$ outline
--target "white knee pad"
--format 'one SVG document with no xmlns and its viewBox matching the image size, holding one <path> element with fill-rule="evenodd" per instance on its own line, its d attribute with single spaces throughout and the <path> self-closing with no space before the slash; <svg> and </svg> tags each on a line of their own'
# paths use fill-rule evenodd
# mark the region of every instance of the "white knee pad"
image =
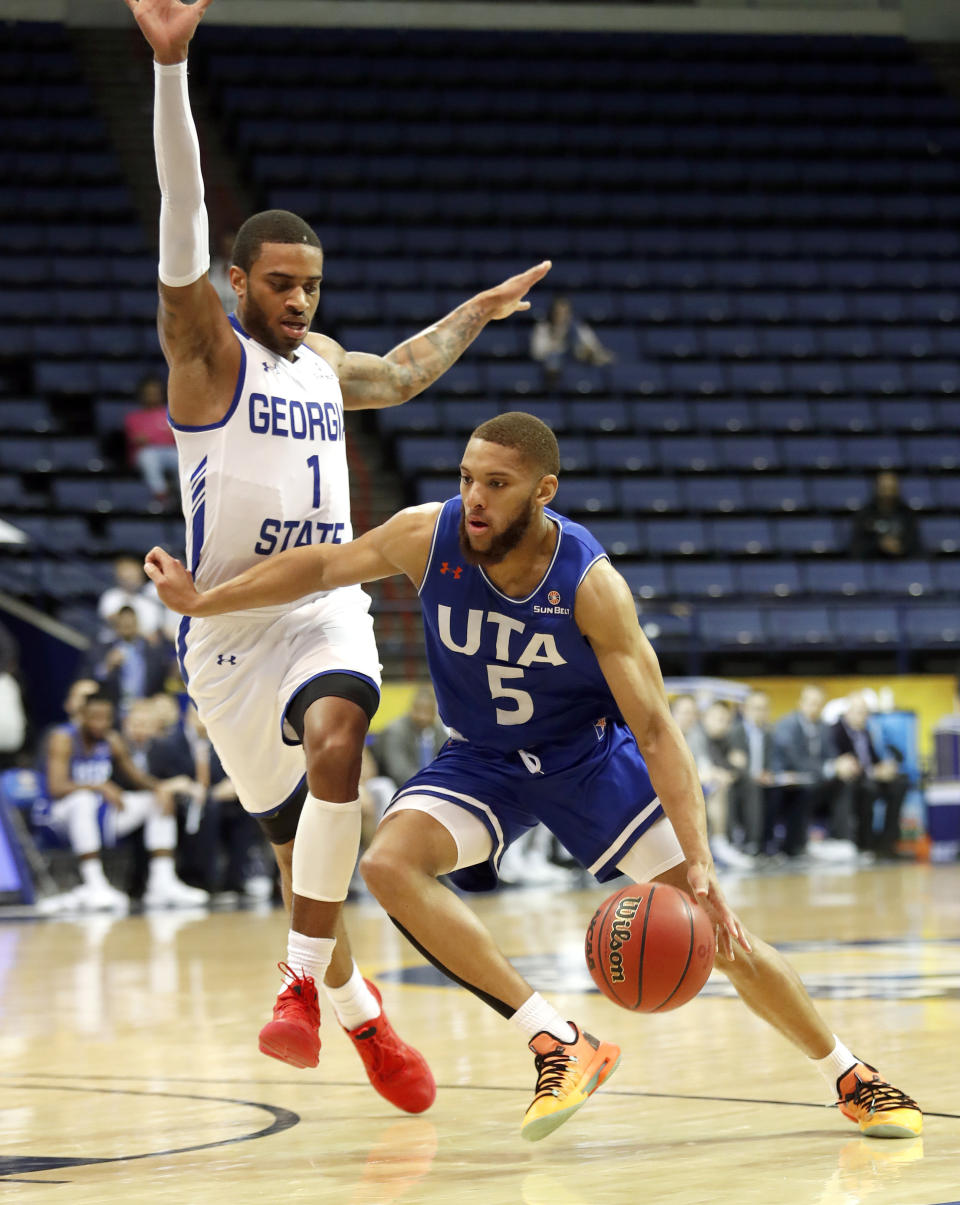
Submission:
<svg viewBox="0 0 960 1205">
<path fill-rule="evenodd" d="M 101 800 L 99 795 L 91 790 L 81 789 L 71 793 L 62 802 L 69 805 L 67 820 L 67 830 L 72 850 L 78 856 L 88 855 L 100 851 L 102 843 L 98 820 L 98 814 Z"/>
<path fill-rule="evenodd" d="M 318 799 L 308 794 L 300 816 L 294 842 L 292 861 L 292 885 L 294 894 L 322 902 L 339 902 L 345 900 L 356 863 L 361 833 L 361 808 L 359 799 L 348 803 L 332 803 Z"/>
</svg>

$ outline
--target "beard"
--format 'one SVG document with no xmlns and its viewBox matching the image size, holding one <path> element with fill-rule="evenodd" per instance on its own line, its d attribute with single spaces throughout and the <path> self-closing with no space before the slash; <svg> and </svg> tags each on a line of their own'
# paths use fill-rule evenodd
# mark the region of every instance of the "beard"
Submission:
<svg viewBox="0 0 960 1205">
<path fill-rule="evenodd" d="M 498 564 L 512 551 L 517 547 L 527 533 L 536 513 L 536 507 L 531 494 L 525 506 L 505 528 L 491 539 L 489 547 L 483 551 L 475 549 L 470 545 L 463 506 L 461 510 L 458 531 L 461 552 L 467 563 L 476 566 L 488 566 Z"/>
<path fill-rule="evenodd" d="M 264 310 L 252 296 L 248 288 L 244 304 L 242 324 L 247 333 L 259 343 L 278 356 L 285 357 L 297 349 L 300 343 L 289 346 L 281 345 L 276 334 L 269 325 L 269 321 Z M 308 321 L 307 328 L 304 334 L 308 333 L 310 325 Z"/>
</svg>

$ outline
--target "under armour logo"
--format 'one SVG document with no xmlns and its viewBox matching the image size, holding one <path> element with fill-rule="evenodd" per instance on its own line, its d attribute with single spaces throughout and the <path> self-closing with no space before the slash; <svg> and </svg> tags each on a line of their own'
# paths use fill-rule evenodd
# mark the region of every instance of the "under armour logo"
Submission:
<svg viewBox="0 0 960 1205">
<path fill-rule="evenodd" d="M 235 665 L 237 661 L 236 655 L 231 655 L 219 654 L 217 657 L 217 664 L 220 665 L 226 664 Z"/>
<path fill-rule="evenodd" d="M 272 364 L 266 361 L 262 362 L 262 367 L 265 372 L 278 371 L 279 369 L 277 364 L 275 363 Z"/>
<path fill-rule="evenodd" d="M 449 572 L 452 573 L 454 580 L 458 580 L 462 574 L 462 567 L 458 565 L 455 568 L 451 569 L 448 562 L 444 561 L 441 565 L 440 572 L 443 576 Z"/>
</svg>

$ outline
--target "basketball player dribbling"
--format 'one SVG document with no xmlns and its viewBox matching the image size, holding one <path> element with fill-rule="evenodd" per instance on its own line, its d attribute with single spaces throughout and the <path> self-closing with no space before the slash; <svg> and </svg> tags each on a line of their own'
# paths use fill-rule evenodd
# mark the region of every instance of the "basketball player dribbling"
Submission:
<svg viewBox="0 0 960 1205">
<path fill-rule="evenodd" d="M 169 369 L 169 415 L 178 446 L 189 565 L 199 583 L 210 587 L 286 547 L 345 543 L 352 539 L 343 410 L 402 404 L 448 369 L 488 322 L 530 307 L 523 295 L 550 270 L 548 261 L 473 298 L 384 357 L 346 352 L 329 338 L 310 332 L 323 270 L 323 253 L 315 232 L 300 218 L 283 210 L 256 214 L 238 230 L 229 277 L 238 300 L 236 313 L 228 318 L 208 277 L 209 243 L 198 145 L 187 93 L 187 47 L 210 0 L 126 0 L 155 55 L 154 139 L 161 194 L 158 326 Z M 436 1093 L 433 1078 L 422 1056 L 399 1039 L 385 1018 L 377 989 L 359 974 L 340 915 L 357 857 L 361 820 L 358 787 L 365 733 L 379 702 L 380 668 L 366 594 L 354 587 L 338 592 L 317 591 L 299 604 L 239 609 L 224 618 L 180 625 L 178 650 L 184 681 L 243 806 L 256 817 L 274 848 L 291 917 L 282 989 L 259 1041 L 261 1051 L 298 1067 L 317 1066 L 320 1043 L 317 982 L 323 982 L 341 1025 L 353 1040 L 375 1088 L 396 1106 L 413 1113 L 428 1108 Z"/>
<path fill-rule="evenodd" d="M 446 873 L 464 890 L 492 887 L 504 848 L 539 820 L 602 882 L 622 872 L 636 881 L 668 882 L 695 895 L 718 927 L 717 968 L 727 974 L 745 1003 L 807 1055 L 837 1092 L 840 1111 L 873 1137 L 914 1137 L 923 1129 L 919 1106 L 848 1051 L 823 1022 L 794 970 L 772 947 L 746 933 L 721 893 L 708 846 L 704 803 L 693 759 L 669 710 L 656 657 L 640 628 L 630 590 L 588 530 L 547 508 L 558 486 L 559 450 L 551 429 L 531 415 L 499 414 L 473 431 L 461 462 L 460 497 L 403 511 L 343 549 L 313 547 L 283 554 L 206 593 L 198 594 L 183 566 L 158 548 L 148 555 L 146 569 L 166 604 L 187 615 L 215 615 L 233 608 L 281 603 L 311 592 L 403 573 L 419 588 L 428 660 L 442 718 L 453 734 L 434 761 L 399 789 L 360 864 L 366 883 L 392 919 L 432 963 L 520 1028 L 534 1053 L 539 1081 L 521 1131 L 530 1141 L 542 1138 L 573 1114 L 616 1067 L 620 1051 L 568 1023 L 514 970 L 465 902 L 437 880 Z"/>
</svg>

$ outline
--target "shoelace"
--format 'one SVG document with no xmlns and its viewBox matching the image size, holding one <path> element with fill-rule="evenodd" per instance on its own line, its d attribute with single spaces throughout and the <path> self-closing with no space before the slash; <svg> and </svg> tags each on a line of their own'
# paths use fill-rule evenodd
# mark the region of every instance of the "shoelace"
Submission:
<svg viewBox="0 0 960 1205">
<path fill-rule="evenodd" d="M 572 1065 L 579 1062 L 576 1056 L 568 1053 L 564 1047 L 558 1046 L 553 1051 L 535 1055 L 535 1066 L 538 1073 L 537 1089 L 534 1100 L 546 1095 L 558 1096 L 560 1091 L 571 1077 Z"/>
<path fill-rule="evenodd" d="M 859 1082 L 853 1092 L 843 1098 L 843 1103 L 857 1107 L 861 1107 L 872 1113 L 882 1112 L 888 1109 L 901 1108 L 919 1109 L 916 1102 L 899 1089 L 880 1079 L 863 1082 Z"/>
<path fill-rule="evenodd" d="M 378 1073 L 388 1071 L 392 1074 L 403 1069 L 405 1065 L 405 1061 L 398 1038 L 382 1021 L 378 1027 L 371 1024 L 369 1034 L 365 1029 L 354 1035 L 359 1043 L 357 1047 L 365 1064 Z"/>
<path fill-rule="evenodd" d="M 286 963 L 280 962 L 278 968 L 284 976 L 290 976 L 292 980 L 278 997 L 274 1007 L 281 1013 L 285 1013 L 288 1009 L 298 1011 L 304 1007 L 318 1011 L 318 998 L 315 981 L 310 975 L 297 976 Z"/>
</svg>

